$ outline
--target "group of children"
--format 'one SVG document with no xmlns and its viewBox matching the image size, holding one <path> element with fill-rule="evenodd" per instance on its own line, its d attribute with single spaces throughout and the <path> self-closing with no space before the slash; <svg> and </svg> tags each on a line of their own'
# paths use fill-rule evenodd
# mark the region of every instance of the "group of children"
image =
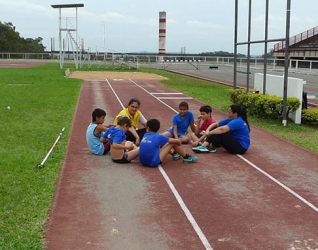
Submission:
<svg viewBox="0 0 318 250">
<path fill-rule="evenodd" d="M 179 105 L 180 112 L 173 117 L 172 122 L 172 127 L 163 133 L 158 133 L 160 126 L 160 121 L 156 119 L 145 120 L 140 111 L 133 112 L 129 113 L 129 109 L 135 109 L 139 108 L 140 103 L 137 98 L 132 98 L 129 102 L 126 108 L 119 113 L 115 120 L 115 124 L 104 124 L 106 113 L 104 110 L 97 108 L 92 113 L 92 121 L 88 127 L 86 133 L 86 139 L 88 147 L 93 154 L 100 155 L 107 154 L 110 150 L 111 159 L 117 163 L 129 163 L 138 156 L 142 165 L 150 167 L 155 167 L 159 166 L 167 155 L 171 154 L 174 160 L 178 160 L 182 156 L 183 162 L 190 163 L 197 161 L 197 157 L 187 154 L 181 146 L 183 144 L 189 142 L 188 129 L 190 127 L 192 131 L 191 138 L 193 139 L 200 135 L 201 130 L 195 126 L 193 113 L 189 109 L 188 102 L 181 102 Z M 196 122 L 196 125 L 199 126 L 200 120 L 206 117 L 209 121 L 212 111 L 210 106 L 203 106 L 211 109 L 200 110 L 201 115 Z M 135 129 L 138 124 L 139 117 L 142 117 L 142 123 L 146 129 Z M 139 132 L 140 137 L 137 135 L 138 130 L 143 131 L 142 136 Z M 135 126 L 132 125 L 132 120 L 135 120 Z M 129 139 L 134 135 L 137 139 Z M 203 112 L 209 112 L 209 118 L 207 114 Z M 129 106 L 136 105 L 133 107 Z"/>
<path fill-rule="evenodd" d="M 238 105 L 232 105 L 229 109 L 229 114 L 227 118 L 217 123 L 212 117 L 212 109 L 210 105 L 205 105 L 200 108 L 200 115 L 195 119 L 193 113 L 189 110 L 189 106 L 187 102 L 181 102 L 179 105 L 179 113 L 173 116 L 172 125 L 169 129 L 161 134 L 158 132 L 160 128 L 160 120 L 154 119 L 146 120 L 139 110 L 140 103 L 137 98 L 132 98 L 129 102 L 127 107 L 120 112 L 116 117 L 115 124 L 104 124 L 106 113 L 104 110 L 96 108 L 92 113 L 92 121 L 87 129 L 86 138 L 88 146 L 93 154 L 100 155 L 106 154 L 110 151 L 112 161 L 118 163 L 128 163 L 138 157 L 142 165 L 150 167 L 158 167 L 167 155 L 171 154 L 174 160 L 178 160 L 182 156 L 183 162 L 190 163 L 196 162 L 198 157 L 187 154 L 181 146 L 191 141 L 193 148 L 193 152 L 216 152 L 216 146 L 222 146 L 231 153 L 243 154 L 247 151 L 250 142 L 249 133 L 249 127 L 245 110 Z M 137 127 L 140 122 L 146 128 L 138 129 Z M 187 134 L 190 126 L 191 133 Z"/>
</svg>

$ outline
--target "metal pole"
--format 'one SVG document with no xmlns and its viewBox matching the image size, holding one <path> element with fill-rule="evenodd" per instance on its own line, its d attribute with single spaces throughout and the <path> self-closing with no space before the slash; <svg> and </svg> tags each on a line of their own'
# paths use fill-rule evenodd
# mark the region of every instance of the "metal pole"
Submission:
<svg viewBox="0 0 318 250">
<path fill-rule="evenodd" d="M 248 44 L 247 67 L 247 85 L 246 90 L 248 93 L 249 89 L 249 81 L 250 75 L 249 77 L 250 67 L 250 49 L 251 43 L 250 45 L 251 37 L 251 14 L 252 4 L 252 0 L 249 0 L 249 10 L 248 27 Z"/>
<path fill-rule="evenodd" d="M 63 67 L 62 51 L 62 34 L 61 27 L 62 23 L 61 25 L 62 19 L 61 12 L 61 8 L 59 8 L 59 48 L 60 64 L 60 69 L 64 68 Z"/>
<path fill-rule="evenodd" d="M 287 93 L 288 81 L 288 77 L 289 57 L 289 46 L 290 26 L 290 16 L 291 0 L 287 0 L 286 19 L 286 29 L 285 48 L 285 55 L 284 82 L 283 101 L 283 112 L 282 117 L 283 115 L 283 120 L 282 122 L 285 127 L 287 124 L 287 109 L 286 111 L 287 105 Z"/>
<path fill-rule="evenodd" d="M 268 41 L 268 22 L 269 4 L 269 0 L 266 0 L 265 20 L 265 36 L 264 53 L 264 63 L 263 80 L 263 94 L 266 94 L 266 84 L 267 66 L 267 57 Z"/>
<path fill-rule="evenodd" d="M 103 22 L 103 39 L 104 53 L 106 50 L 106 39 L 105 41 L 106 37 L 105 32 L 106 34 L 105 27 L 105 23 L 103 20 L 102 24 Z"/>
<path fill-rule="evenodd" d="M 237 87 L 237 45 L 238 47 L 237 43 L 238 27 L 238 0 L 235 0 L 235 23 L 234 40 L 234 75 L 233 88 L 236 89 Z"/>
<path fill-rule="evenodd" d="M 59 134 L 59 135 L 55 141 L 45 157 L 40 164 L 37 165 L 38 168 L 43 168 L 45 163 L 49 156 L 52 152 L 59 140 L 63 133 L 65 129 L 65 127 L 63 127 L 63 128 Z"/>
<path fill-rule="evenodd" d="M 76 49 L 76 58 L 75 63 L 76 69 L 78 69 L 79 59 L 79 48 L 78 44 L 79 46 L 78 30 L 78 9 L 76 6 L 76 45 L 75 43 Z"/>
</svg>

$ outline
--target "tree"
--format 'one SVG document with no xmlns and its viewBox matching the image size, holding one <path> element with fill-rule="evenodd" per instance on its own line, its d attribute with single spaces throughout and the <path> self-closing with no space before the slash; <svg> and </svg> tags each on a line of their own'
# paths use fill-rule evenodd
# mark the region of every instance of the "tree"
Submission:
<svg viewBox="0 0 318 250">
<path fill-rule="evenodd" d="M 204 52 L 200 53 L 200 55 L 207 56 L 212 56 L 227 57 L 234 57 L 234 53 L 232 53 L 224 51 L 215 51 L 213 52 Z M 247 57 L 243 54 L 238 53 L 237 56 L 240 57 Z"/>
<path fill-rule="evenodd" d="M 267 58 L 272 58 L 274 53 L 274 49 L 270 49 L 270 51 L 266 54 Z M 260 57 L 264 58 L 265 56 L 265 54 L 264 54 Z"/>
<path fill-rule="evenodd" d="M 0 22 L 0 52 L 44 52 L 45 48 L 42 43 L 43 38 L 39 37 L 34 39 L 30 38 L 26 38 L 20 37 L 20 33 L 16 31 L 16 27 L 10 22 L 6 23 L 5 21 L 4 23 Z"/>
</svg>

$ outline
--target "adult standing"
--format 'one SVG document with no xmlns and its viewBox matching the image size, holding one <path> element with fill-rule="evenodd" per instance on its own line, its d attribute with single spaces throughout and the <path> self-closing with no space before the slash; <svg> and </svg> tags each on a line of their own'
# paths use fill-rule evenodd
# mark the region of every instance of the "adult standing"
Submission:
<svg viewBox="0 0 318 250">
<path fill-rule="evenodd" d="M 126 133 L 126 140 L 134 142 L 137 146 L 139 145 L 141 140 L 146 132 L 146 128 L 145 128 L 147 120 L 146 119 L 142 114 L 140 110 L 139 111 L 140 107 L 141 103 L 140 103 L 139 99 L 134 97 L 130 99 L 127 106 L 123 110 L 119 112 L 115 119 L 114 124 L 117 124 L 118 120 L 123 116 L 127 116 L 130 120 L 132 125 Z M 138 128 L 140 124 L 144 127 L 142 128 Z"/>
<path fill-rule="evenodd" d="M 228 117 L 218 122 L 211 124 L 208 128 L 206 132 L 207 137 L 205 142 L 200 146 L 191 149 L 195 152 L 216 152 L 216 147 L 221 146 L 225 149 L 230 153 L 237 154 L 244 154 L 248 149 L 250 145 L 250 129 L 249 124 L 247 118 L 246 109 L 236 104 L 234 104 L 229 107 L 228 112 Z"/>
</svg>

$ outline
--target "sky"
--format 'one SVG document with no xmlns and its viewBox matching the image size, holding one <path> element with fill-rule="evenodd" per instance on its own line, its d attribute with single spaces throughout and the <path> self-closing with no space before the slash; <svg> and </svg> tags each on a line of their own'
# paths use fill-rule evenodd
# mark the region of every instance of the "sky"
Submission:
<svg viewBox="0 0 318 250">
<path fill-rule="evenodd" d="M 57 0 L 0 0 L 0 22 L 12 22 L 22 38 L 33 38 L 42 37 L 47 51 L 51 50 L 52 37 L 55 42 L 55 51 L 59 48 L 58 38 L 59 34 L 59 10 L 51 7 L 51 5 L 64 4 L 84 4 L 83 8 L 78 8 L 78 34 L 86 50 L 95 51 L 119 52 L 124 53 L 143 52 L 158 53 L 159 39 L 159 11 L 166 11 L 166 53 L 180 53 L 184 51 L 188 53 L 195 53 L 221 51 L 234 52 L 235 0 L 119 0 L 115 1 L 103 0 L 69 0 L 65 1 Z M 290 20 L 290 36 L 296 35 L 314 27 L 318 26 L 317 0 L 291 0 Z M 286 37 L 286 14 L 287 0 L 269 0 L 269 6 L 268 39 L 280 39 Z M 252 4 L 251 13 L 251 41 L 265 40 L 265 0 L 251 0 Z M 239 4 L 238 27 L 238 42 L 248 42 L 248 12 L 249 0 L 238 0 Z M 62 27 L 76 27 L 76 8 L 61 9 Z M 251 44 L 251 55 L 264 55 L 264 44 Z M 239 45 L 238 53 L 247 54 L 247 45 Z M 268 49 L 274 48 L 274 43 L 268 43 Z M 62 32 L 64 39 L 67 33 Z"/>
</svg>

